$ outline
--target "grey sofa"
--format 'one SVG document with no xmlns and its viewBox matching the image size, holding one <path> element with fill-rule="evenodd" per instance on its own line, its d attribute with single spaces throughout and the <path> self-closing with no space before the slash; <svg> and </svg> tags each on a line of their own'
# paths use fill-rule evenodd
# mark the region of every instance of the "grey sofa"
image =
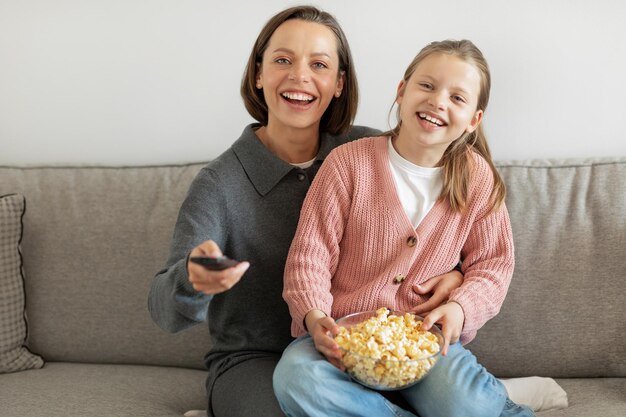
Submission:
<svg viewBox="0 0 626 417">
<path fill-rule="evenodd" d="M 172 166 L 124 167 L 0 167 L 0 196 L 18 192 L 26 197 L 21 245 L 28 330 L 25 346 L 46 361 L 42 368 L 0 374 L 0 417 L 143 416 L 180 416 L 188 409 L 205 409 L 203 357 L 210 344 L 205 325 L 172 336 L 153 325 L 147 310 L 147 296 L 152 276 L 164 264 L 177 211 L 190 183 L 202 164 Z M 516 246 L 516 271 L 501 313 L 484 327 L 469 346 L 487 368 L 500 377 L 539 375 L 555 377 L 569 395 L 569 408 L 537 415 L 580 417 L 621 417 L 626 415 L 626 163 L 626 158 L 585 160 L 502 162 L 498 164 L 508 186 L 507 203 L 511 216 Z"/>
</svg>

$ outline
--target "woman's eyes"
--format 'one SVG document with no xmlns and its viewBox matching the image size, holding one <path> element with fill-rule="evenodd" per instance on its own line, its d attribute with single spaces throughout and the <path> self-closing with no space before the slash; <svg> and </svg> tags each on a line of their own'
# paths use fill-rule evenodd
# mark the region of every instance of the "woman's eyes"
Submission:
<svg viewBox="0 0 626 417">
<path fill-rule="evenodd" d="M 317 61 L 317 62 L 312 63 L 311 66 L 314 69 L 325 69 L 329 67 L 326 63 Z M 275 61 L 274 62 L 281 65 L 287 65 L 291 64 L 291 63 L 290 59 L 286 58 L 277 58 L 273 60 Z"/>
</svg>

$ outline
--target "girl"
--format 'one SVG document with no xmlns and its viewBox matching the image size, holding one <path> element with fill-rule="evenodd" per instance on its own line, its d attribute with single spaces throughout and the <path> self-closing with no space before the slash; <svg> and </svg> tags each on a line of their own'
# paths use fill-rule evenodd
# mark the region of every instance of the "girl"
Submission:
<svg viewBox="0 0 626 417">
<path fill-rule="evenodd" d="M 340 351 L 331 336 L 338 329 L 333 319 L 352 313 L 386 306 L 398 310 L 413 310 L 427 299 L 409 289 L 427 277 L 444 273 L 463 259 L 464 283 L 450 294 L 449 302 L 432 310 L 423 321 L 427 329 L 435 322 L 441 323 L 446 340 L 441 359 L 428 377 L 400 393 L 420 416 L 440 416 L 531 416 L 532 411 L 509 400 L 504 386 L 478 364 L 472 354 L 461 346 L 474 338 L 478 329 L 498 312 L 506 294 L 514 266 L 512 234 L 504 201 L 505 187 L 493 164 L 481 124 L 489 98 L 490 72 L 482 54 L 469 40 L 433 42 L 420 52 L 409 66 L 397 89 L 398 125 L 384 136 L 364 139 L 340 147 L 331 153 L 320 170 L 305 200 L 296 234 L 287 259 L 283 294 L 292 315 L 292 336 L 301 336 L 287 348 L 274 373 L 274 388 L 281 407 L 289 416 L 308 415 L 412 415 L 403 410 L 392 410 L 382 397 L 369 394 L 370 390 L 358 385 L 339 369 Z"/>
</svg>

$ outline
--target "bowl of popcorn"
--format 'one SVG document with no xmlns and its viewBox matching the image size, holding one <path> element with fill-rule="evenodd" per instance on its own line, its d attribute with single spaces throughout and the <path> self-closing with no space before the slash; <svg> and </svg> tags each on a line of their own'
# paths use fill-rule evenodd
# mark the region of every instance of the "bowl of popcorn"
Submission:
<svg viewBox="0 0 626 417">
<path fill-rule="evenodd" d="M 421 329 L 422 318 L 412 313 L 391 311 L 384 307 L 379 309 L 347 315 L 336 321 L 340 329 L 334 338 L 342 353 L 342 362 L 352 379 L 369 388 L 387 391 L 405 389 L 418 382 L 426 376 L 438 361 L 444 341 L 441 331 L 435 325 L 427 331 Z"/>
</svg>

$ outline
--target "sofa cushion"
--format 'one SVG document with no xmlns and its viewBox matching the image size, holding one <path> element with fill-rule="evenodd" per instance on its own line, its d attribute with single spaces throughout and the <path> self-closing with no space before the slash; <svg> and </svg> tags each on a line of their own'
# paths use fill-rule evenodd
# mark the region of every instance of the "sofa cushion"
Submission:
<svg viewBox="0 0 626 417">
<path fill-rule="evenodd" d="M 0 197 L 0 373 L 14 372 L 43 366 L 42 358 L 30 352 L 24 345 L 27 334 L 27 325 L 24 307 L 25 301 L 22 261 L 19 245 L 22 237 L 22 219 L 25 208 L 25 198 L 20 195 L 14 194 Z"/>
<path fill-rule="evenodd" d="M 146 305 L 152 277 L 165 263 L 177 213 L 191 181 L 202 165 L 189 165 L 149 167 L 0 167 L 0 193 L 19 192 L 26 197 L 29 207 L 24 217 L 24 264 L 28 279 L 26 283 L 26 306 L 29 322 L 29 347 L 49 361 L 162 365 L 204 368 L 203 358 L 210 347 L 206 323 L 175 335 L 167 334 L 152 322 Z"/>
<path fill-rule="evenodd" d="M 127 365 L 101 365 L 47 362 L 44 368 L 0 376 L 0 400 L 2 417 L 20 417 L 35 416 L 58 417 L 84 417 L 88 416 L 109 417 L 168 417 L 180 417 L 189 409 L 206 409 L 207 403 L 204 381 L 206 377 L 206 371 L 168 367 L 141 366 Z"/>
<path fill-rule="evenodd" d="M 536 413 L 537 417 L 541 417 L 545 415 L 547 417 L 624 417 L 626 408 L 626 400 L 624 395 L 626 392 L 626 378 L 582 378 L 578 379 L 557 379 L 557 383 L 568 393 L 569 404 L 567 408 L 562 409 Z"/>
<path fill-rule="evenodd" d="M 498 167 L 507 185 L 507 207 L 510 214 L 515 245 L 516 266 L 509 291 L 500 313 L 480 330 L 475 340 L 468 346 L 488 369 L 498 376 L 539 376 L 566 377 L 626 376 L 626 347 L 624 336 L 626 313 L 624 298 L 626 291 L 626 258 L 625 254 L 626 230 L 626 158 L 612 159 L 541 161 L 499 163 Z"/>
</svg>

